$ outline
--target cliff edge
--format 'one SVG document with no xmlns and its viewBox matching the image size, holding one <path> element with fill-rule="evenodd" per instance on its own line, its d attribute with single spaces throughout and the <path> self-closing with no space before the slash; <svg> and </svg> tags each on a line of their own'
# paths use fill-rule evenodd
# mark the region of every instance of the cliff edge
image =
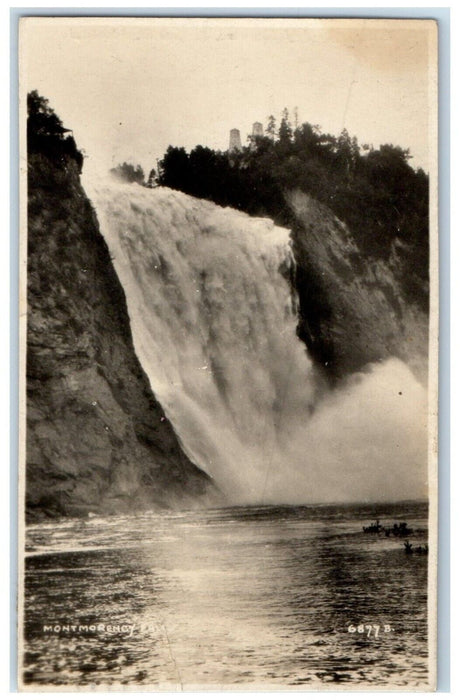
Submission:
<svg viewBox="0 0 460 700">
<path fill-rule="evenodd" d="M 285 196 L 292 212 L 291 237 L 296 266 L 294 283 L 299 297 L 299 314 L 298 335 L 305 343 L 314 358 L 333 382 L 363 368 L 366 364 L 396 357 L 406 362 L 421 381 L 426 382 L 428 347 L 428 316 L 422 305 L 408 301 L 398 278 L 403 268 L 396 243 L 388 260 L 367 257 L 360 252 L 346 225 L 336 217 L 330 209 L 303 192 L 293 191 Z"/>
<path fill-rule="evenodd" d="M 107 246 L 99 231 L 97 219 L 80 183 L 81 156 L 61 133 L 43 134 L 28 139 L 27 389 L 26 504 L 27 520 L 101 512 L 121 512 L 144 508 L 194 504 L 216 492 L 211 480 L 188 459 L 154 395 L 134 351 L 124 292 L 114 271 Z"/>
</svg>

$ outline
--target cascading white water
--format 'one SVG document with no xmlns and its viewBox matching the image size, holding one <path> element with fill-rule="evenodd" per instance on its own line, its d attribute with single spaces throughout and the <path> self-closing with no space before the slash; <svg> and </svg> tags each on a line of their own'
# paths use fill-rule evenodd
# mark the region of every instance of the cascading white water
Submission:
<svg viewBox="0 0 460 700">
<path fill-rule="evenodd" d="M 265 219 L 259 219 L 166 189 L 149 190 L 138 186 L 98 181 L 84 181 L 126 295 L 136 351 L 156 394 L 190 458 L 213 477 L 232 502 L 298 503 L 416 498 L 426 496 L 426 394 L 406 365 L 395 358 L 352 377 L 334 392 L 323 386 L 303 345 L 297 338 L 295 300 L 282 270 L 293 264 L 288 231 Z"/>
</svg>

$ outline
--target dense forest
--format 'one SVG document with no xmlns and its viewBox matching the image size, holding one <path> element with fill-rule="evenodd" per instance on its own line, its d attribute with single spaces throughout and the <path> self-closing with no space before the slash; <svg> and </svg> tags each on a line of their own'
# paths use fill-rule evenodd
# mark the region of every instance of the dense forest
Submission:
<svg viewBox="0 0 460 700">
<path fill-rule="evenodd" d="M 282 225 L 293 226 L 292 214 L 285 194 L 294 190 L 301 190 L 329 207 L 336 216 L 347 225 L 361 253 L 367 257 L 389 260 L 396 255 L 400 281 L 407 300 L 416 303 L 426 310 L 428 305 L 428 198 L 429 186 L 427 174 L 422 169 L 414 170 L 409 163 L 410 152 L 400 147 L 386 144 L 376 149 L 367 145 L 362 145 L 344 129 L 338 137 L 322 133 L 319 127 L 306 123 L 294 128 L 285 109 L 278 128 L 273 116 L 269 117 L 264 136 L 248 137 L 248 145 L 239 150 L 222 152 L 198 145 L 188 154 L 184 148 L 170 146 L 159 164 L 158 184 L 182 191 L 197 197 L 211 200 L 218 204 L 243 210 L 252 215 L 269 216 Z"/>
</svg>

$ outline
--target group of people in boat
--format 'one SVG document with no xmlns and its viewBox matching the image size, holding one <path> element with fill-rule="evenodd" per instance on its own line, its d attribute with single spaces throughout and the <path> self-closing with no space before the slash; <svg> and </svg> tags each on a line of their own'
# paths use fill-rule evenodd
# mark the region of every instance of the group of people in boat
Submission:
<svg viewBox="0 0 460 700">
<path fill-rule="evenodd" d="M 381 525 L 379 519 L 374 522 L 372 522 L 370 526 L 363 526 L 363 532 L 368 533 L 384 534 L 388 537 L 392 535 L 398 537 L 406 537 L 414 532 L 412 529 L 408 528 L 407 523 L 405 522 L 394 523 L 393 527 L 385 527 Z"/>
<path fill-rule="evenodd" d="M 428 546 L 427 544 L 418 546 L 414 548 L 412 544 L 407 540 L 404 542 L 404 546 L 406 554 L 411 554 L 415 553 L 420 554 L 428 554 Z"/>
<path fill-rule="evenodd" d="M 365 533 L 378 534 L 383 534 L 387 537 L 393 536 L 398 537 L 405 537 L 406 539 L 404 546 L 406 554 L 428 554 L 428 545 L 426 544 L 415 547 L 409 541 L 407 537 L 413 533 L 413 530 L 408 527 L 406 522 L 394 523 L 393 527 L 386 527 L 381 524 L 379 519 L 377 519 L 368 526 L 363 526 L 363 530 Z"/>
</svg>

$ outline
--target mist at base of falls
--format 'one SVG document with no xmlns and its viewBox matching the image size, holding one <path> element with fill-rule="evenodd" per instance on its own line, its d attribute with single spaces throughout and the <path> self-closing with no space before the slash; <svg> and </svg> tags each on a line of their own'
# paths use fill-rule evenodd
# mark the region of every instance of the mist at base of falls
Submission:
<svg viewBox="0 0 460 700">
<path fill-rule="evenodd" d="M 297 336 L 296 300 L 286 274 L 293 263 L 288 230 L 274 225 L 269 219 L 260 219 L 164 188 L 151 190 L 134 185 L 84 178 L 85 190 L 92 201 L 126 295 L 136 351 L 156 395 L 190 459 L 212 476 L 231 503 L 292 503 L 382 501 L 422 498 L 427 496 L 427 392 L 404 363 L 394 358 L 369 366 L 332 389 L 327 387 Z"/>
</svg>

